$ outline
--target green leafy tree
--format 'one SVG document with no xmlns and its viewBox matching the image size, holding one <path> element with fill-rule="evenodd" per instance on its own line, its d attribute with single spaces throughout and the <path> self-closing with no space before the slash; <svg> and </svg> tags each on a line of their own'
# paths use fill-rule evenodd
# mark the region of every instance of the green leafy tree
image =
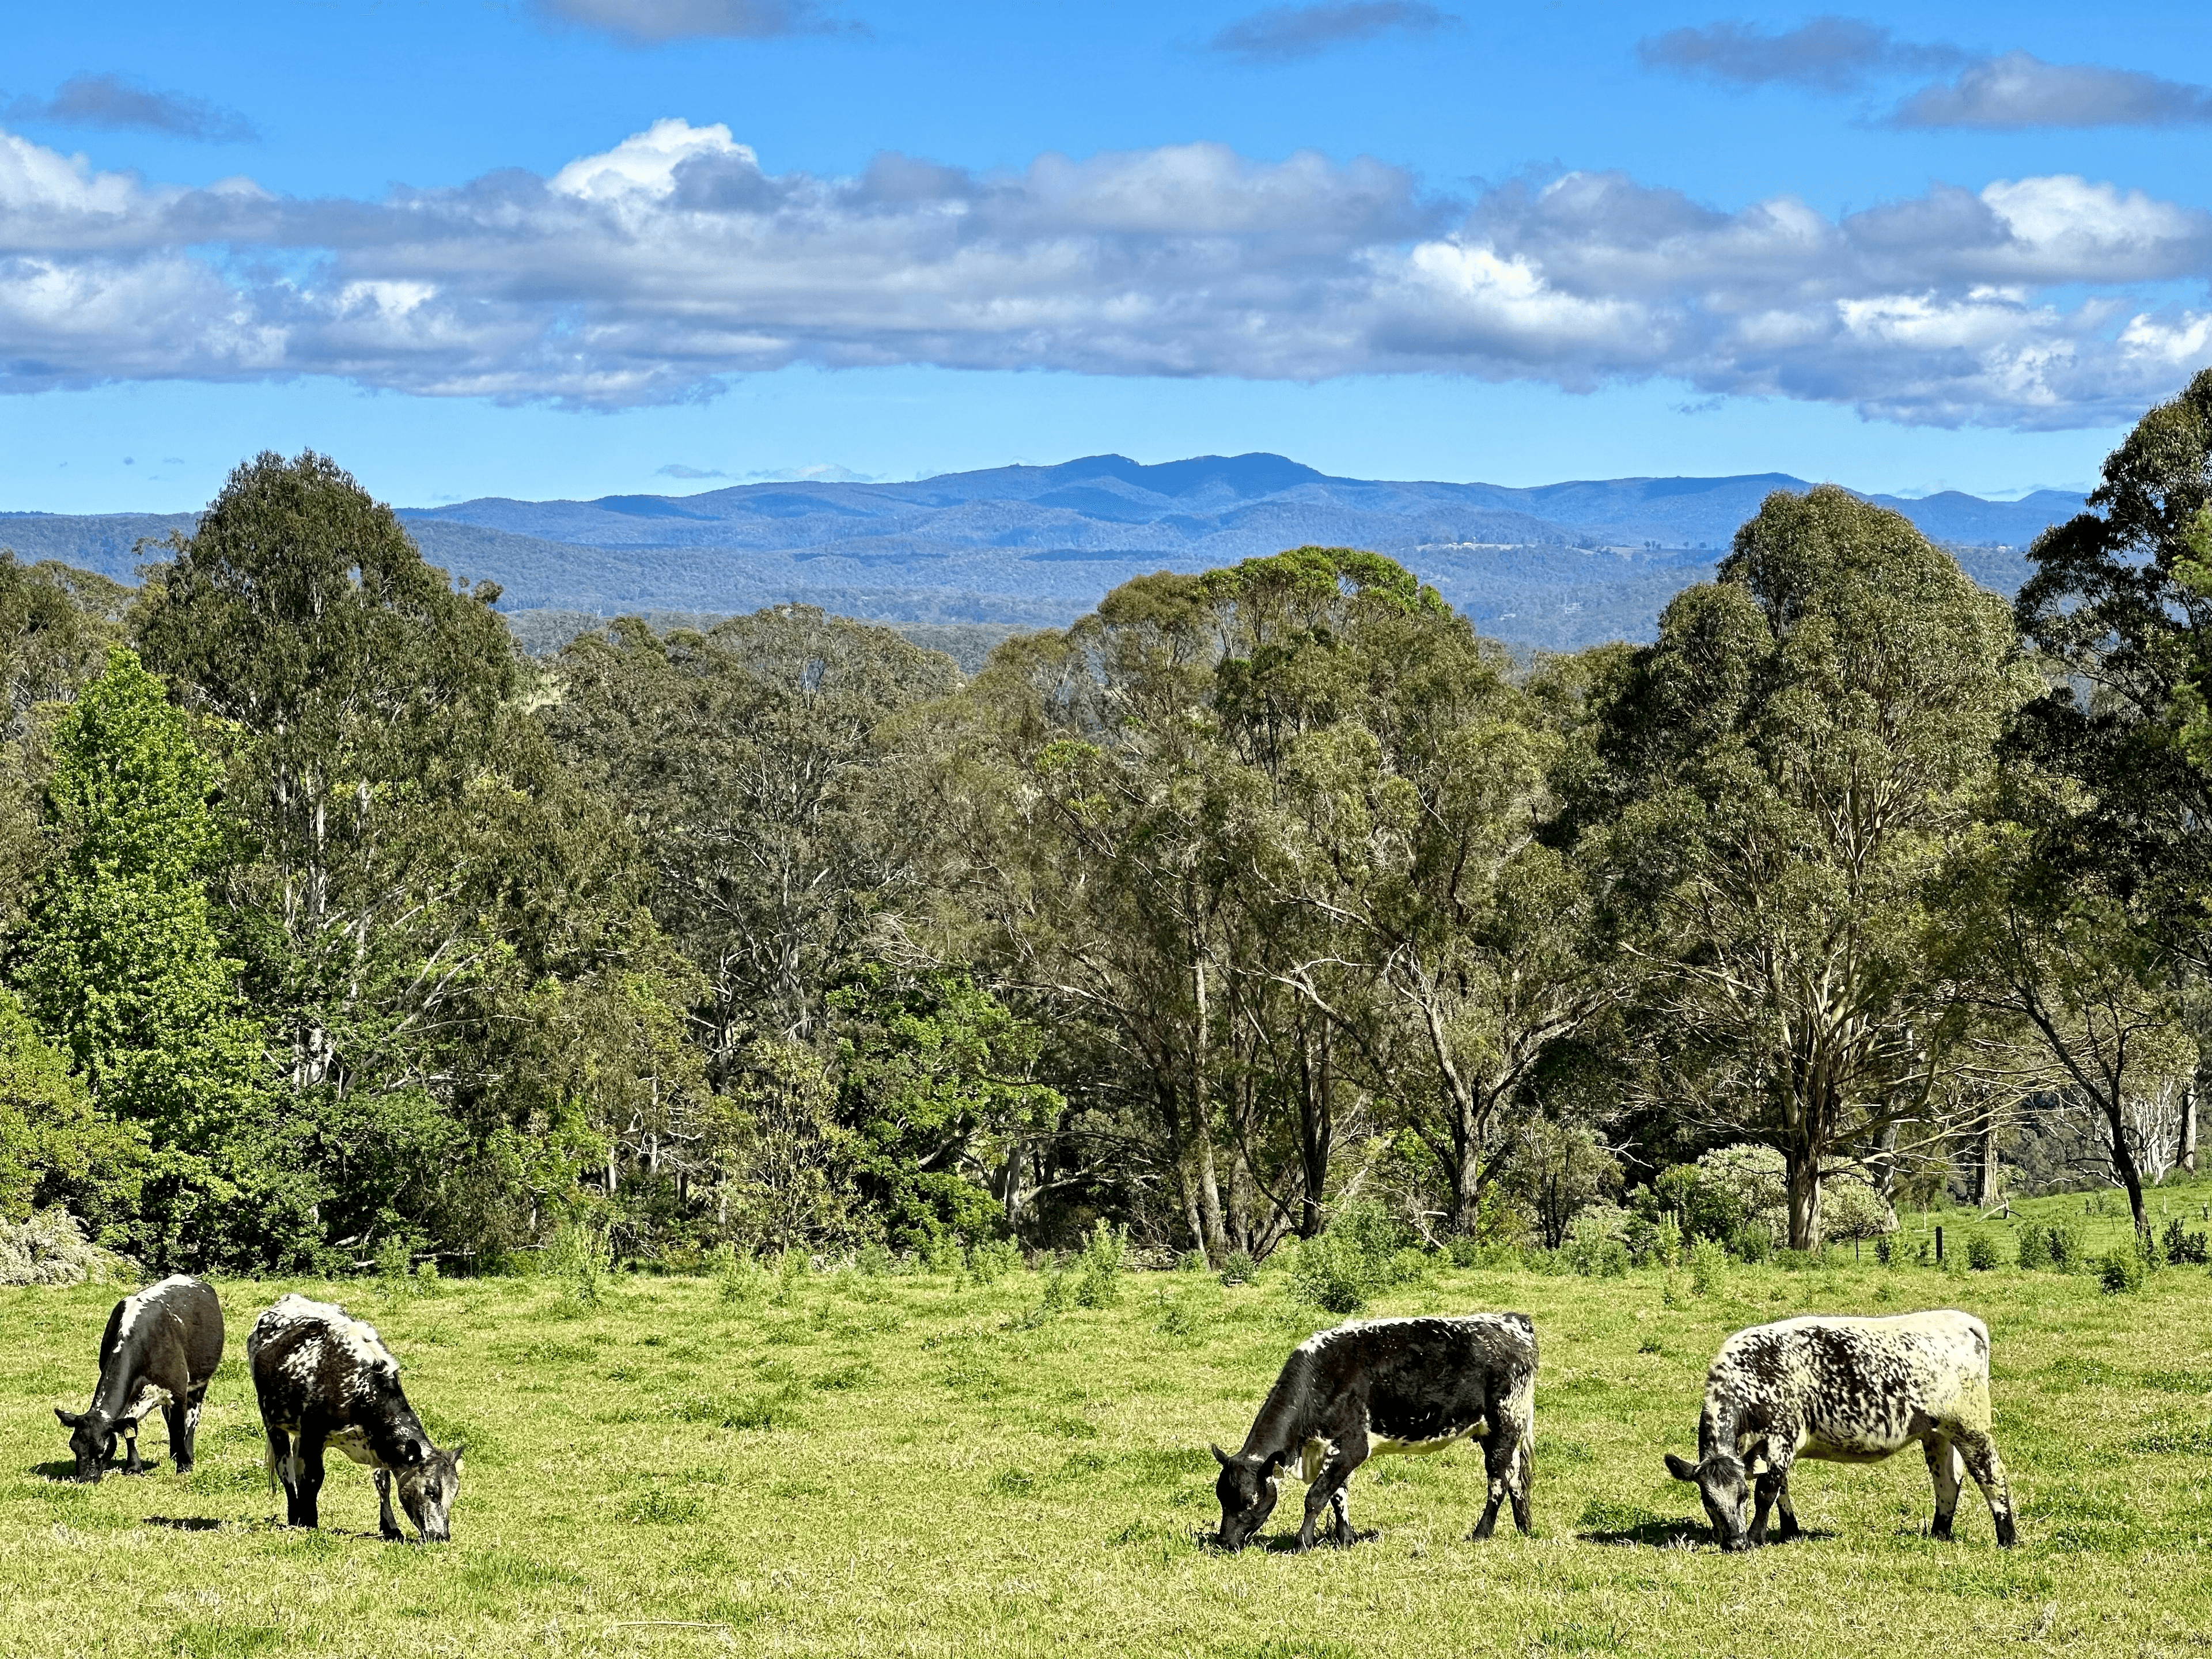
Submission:
<svg viewBox="0 0 2212 1659">
<path fill-rule="evenodd" d="M 1821 1240 L 1820 1184 L 1831 1164 L 1872 1152 L 1887 1127 L 1936 1099 L 1941 975 L 1926 955 L 1929 914 L 1942 904 L 1942 860 L 1969 828 L 1977 793 L 1994 777 L 1996 742 L 2008 716 L 2033 690 L 2003 609 L 1902 518 L 1825 485 L 1801 496 L 1778 491 L 1740 532 L 1716 582 L 1686 591 L 1667 609 L 1657 643 L 1638 653 L 1612 702 L 1602 744 L 1614 854 L 1642 909 L 1634 946 L 1650 964 L 1659 1020 L 1650 1086 L 1717 1129 L 1760 1137 L 1781 1151 L 1788 1170 L 1788 1243 L 1809 1249 Z"/>
<path fill-rule="evenodd" d="M 1037 1033 L 963 975 L 939 971 L 904 974 L 872 963 L 828 1000 L 836 1035 L 840 1117 L 854 1134 L 853 1159 L 860 1189 L 897 1248 L 917 1248 L 947 1236 L 971 1244 L 1006 1236 L 1053 1177 L 1038 1159 L 1065 1108 L 1058 1092 L 1032 1079 L 1042 1042 Z"/>
<path fill-rule="evenodd" d="M 155 1261 L 229 1266 L 292 1261 L 312 1250 L 313 1188 L 296 1166 L 274 1111 L 259 1029 L 241 1009 L 234 977 L 239 964 L 223 955 L 211 922 L 204 877 L 217 853 L 221 833 L 209 803 L 216 778 L 155 678 L 121 647 L 110 648 L 106 669 L 54 726 L 45 817 L 54 853 L 33 888 L 27 924 L 16 948 L 14 977 L 37 1022 L 64 1054 L 104 1114 L 144 1127 L 156 1154 L 133 1245 Z"/>
<path fill-rule="evenodd" d="M 0 1219 L 21 1222 L 34 1210 L 61 1205 L 85 1223 L 94 1240 L 117 1248 L 125 1243 L 140 1205 L 150 1148 L 144 1127 L 119 1121 L 96 1108 L 82 1080 L 70 1070 L 67 1060 L 44 1040 L 13 992 L 0 988 Z"/>
</svg>

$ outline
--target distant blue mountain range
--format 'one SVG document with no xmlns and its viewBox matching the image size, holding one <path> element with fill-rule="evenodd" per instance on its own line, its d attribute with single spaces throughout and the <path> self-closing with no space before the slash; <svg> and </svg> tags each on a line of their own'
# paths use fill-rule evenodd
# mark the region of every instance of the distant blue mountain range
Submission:
<svg viewBox="0 0 2212 1659">
<path fill-rule="evenodd" d="M 1790 475 L 1578 481 L 1533 488 L 1336 478 L 1277 455 L 1258 453 L 1144 465 L 1117 455 L 954 474 L 907 483 L 769 483 L 686 495 L 614 495 L 587 501 L 478 500 L 399 514 L 430 558 L 462 576 L 501 582 L 503 610 L 736 611 L 786 600 L 816 604 L 850 615 L 908 623 L 975 621 L 1033 626 L 1065 623 L 1128 576 L 1157 569 L 1198 570 L 1305 544 L 1363 546 L 1398 558 L 1495 635 L 1521 646 L 1567 649 L 1607 637 L 1646 637 L 1668 596 L 1707 575 L 1735 529 L 1771 491 L 1809 487 Z M 1873 495 L 1959 553 L 1977 580 L 2008 594 L 2025 574 L 2021 551 L 2043 529 L 2081 510 L 2081 496 L 2042 490 L 2019 501 L 1996 502 L 1953 491 L 1915 500 Z M 55 557 L 128 579 L 137 539 L 191 528 L 196 515 L 0 515 L 0 543 L 25 558 Z"/>
</svg>

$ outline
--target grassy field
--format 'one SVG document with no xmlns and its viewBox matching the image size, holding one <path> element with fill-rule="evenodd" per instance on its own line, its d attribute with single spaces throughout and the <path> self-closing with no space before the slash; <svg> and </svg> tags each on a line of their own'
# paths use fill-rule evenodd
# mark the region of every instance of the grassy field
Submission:
<svg viewBox="0 0 2212 1659">
<path fill-rule="evenodd" d="M 210 1397 L 195 1473 L 74 1485 L 52 1405 L 82 1406 L 112 1287 L 0 1290 L 0 1651 L 9 1655 L 848 1654 L 1194 1654 L 1241 1659 L 1471 1654 L 2208 1654 L 2212 1634 L 2212 1273 L 2169 1269 L 2135 1296 L 2107 1297 L 2085 1276 L 1853 1266 L 1737 1269 L 1701 1297 L 1680 1272 L 1607 1279 L 1443 1268 L 1393 1293 L 1376 1313 L 1510 1307 L 1534 1314 L 1541 1340 L 1535 1538 L 1464 1541 L 1483 1495 L 1476 1455 L 1376 1461 L 1353 1482 L 1353 1522 L 1370 1536 L 1351 1551 L 1212 1553 L 1210 1439 L 1236 1444 L 1288 1346 L 1331 1319 L 1290 1302 L 1278 1273 L 1231 1290 L 1194 1273 L 1129 1275 L 1115 1306 L 1045 1313 L 1042 1277 L 1018 1272 L 985 1287 L 941 1278 L 810 1273 L 757 1284 L 736 1301 L 714 1280 L 613 1276 L 595 1308 L 554 1279 L 447 1282 L 416 1294 L 345 1285 L 222 1284 L 232 1347 Z M 1917 1454 L 1868 1470 L 1803 1465 L 1793 1484 L 1808 1540 L 1732 1558 L 1705 1543 L 1694 1493 L 1665 1476 L 1661 1452 L 1692 1449 L 1703 1367 L 1729 1331 L 1792 1312 L 1896 1310 L 1949 1305 L 1978 1313 L 1994 1331 L 1996 1431 L 2021 1510 L 2022 1547 L 2002 1554 L 1970 1486 L 1952 1545 L 1928 1541 L 1929 1483 Z M 255 1311 L 286 1287 L 332 1297 L 379 1325 L 434 1436 L 469 1444 L 451 1546 L 425 1549 L 380 1543 L 368 1474 L 333 1457 L 320 1535 L 289 1532 L 266 1483 L 243 1342 Z M 2017 1220 L 2067 1215 L 2116 1240 L 2124 1224 L 2074 1197 L 2021 1206 Z M 2169 1197 L 2176 1211 L 2212 1199 L 2211 1184 Z M 1296 1525 L 1288 1493 L 1270 1542 Z"/>
</svg>

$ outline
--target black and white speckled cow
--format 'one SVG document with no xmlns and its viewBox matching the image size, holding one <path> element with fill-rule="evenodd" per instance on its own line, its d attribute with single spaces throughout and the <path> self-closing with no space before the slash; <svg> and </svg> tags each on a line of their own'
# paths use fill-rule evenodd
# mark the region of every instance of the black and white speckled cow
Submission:
<svg viewBox="0 0 2212 1659">
<path fill-rule="evenodd" d="M 2012 1546 L 2016 1534 L 2006 1473 L 1991 1436 L 1988 1331 L 1982 1321 L 1960 1311 L 1939 1310 L 1881 1318 L 1808 1316 L 1750 1328 L 1727 1339 L 1708 1373 L 1696 1463 L 1668 1453 L 1666 1466 L 1677 1479 L 1698 1484 L 1717 1543 L 1725 1550 L 1744 1550 L 1763 1542 L 1770 1508 L 1778 1509 L 1782 1540 L 1798 1533 L 1787 1483 L 1792 1466 L 1800 1459 L 1859 1463 L 1882 1461 L 1916 1441 L 1923 1446 L 1935 1486 L 1934 1538 L 1948 1540 L 1960 1488 L 1960 1457 L 1989 1503 L 2000 1546 Z M 1756 1510 L 1747 1527 L 1743 1516 L 1748 1480 L 1756 1479 Z"/>
<path fill-rule="evenodd" d="M 198 1279 L 176 1274 L 118 1302 L 111 1313 L 99 1349 L 100 1376 L 90 1405 L 82 1414 L 56 1407 L 56 1415 L 69 1430 L 77 1479 L 98 1482 L 119 1431 L 129 1448 L 124 1474 L 145 1474 L 136 1443 L 140 1425 L 159 1406 L 164 1409 L 171 1456 L 179 1473 L 191 1469 L 196 1428 L 210 1381 L 222 1356 L 225 1336 L 220 1304 L 213 1290 Z"/>
<path fill-rule="evenodd" d="M 392 1493 L 396 1481 L 402 1504 L 424 1542 L 448 1540 L 450 1508 L 459 1488 L 463 1447 L 441 1451 L 434 1446 L 400 1387 L 398 1364 L 370 1326 L 353 1319 L 341 1308 L 291 1294 L 261 1313 L 248 1339 L 248 1357 L 267 1436 L 267 1460 L 273 1480 L 281 1477 L 288 1496 L 288 1524 L 315 1528 L 326 1446 L 373 1469 L 380 1501 L 380 1528 L 387 1540 L 404 1537 L 392 1513 Z"/>
<path fill-rule="evenodd" d="M 1353 1542 L 1346 1486 L 1352 1473 L 1371 1455 L 1436 1452 L 1462 1440 L 1480 1441 L 1489 1480 L 1487 1504 L 1472 1536 L 1490 1537 L 1501 1504 L 1510 1498 L 1516 1522 L 1524 1534 L 1531 1530 L 1530 1499 L 1537 1347 L 1531 1319 L 1516 1312 L 1356 1322 L 1316 1334 L 1291 1353 L 1237 1455 L 1216 1448 L 1221 1546 L 1238 1549 L 1263 1525 L 1277 1504 L 1282 1466 L 1297 1460 L 1308 1486 L 1297 1547 L 1311 1548 L 1321 1510 L 1334 1508 L 1337 1544 Z"/>
</svg>

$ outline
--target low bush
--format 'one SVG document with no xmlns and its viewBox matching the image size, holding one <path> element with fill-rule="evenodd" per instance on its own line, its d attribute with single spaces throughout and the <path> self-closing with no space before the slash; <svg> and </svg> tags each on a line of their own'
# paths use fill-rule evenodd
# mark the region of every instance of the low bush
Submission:
<svg viewBox="0 0 2212 1659">
<path fill-rule="evenodd" d="M 1008 1273 L 1019 1270 L 1023 1265 L 1020 1247 L 1012 1238 L 986 1241 L 972 1245 L 967 1252 L 966 1268 L 971 1279 L 979 1285 L 994 1284 Z"/>
<path fill-rule="evenodd" d="M 1356 1200 L 1344 1206 L 1326 1231 L 1300 1243 L 1291 1263 L 1290 1286 L 1293 1295 L 1332 1313 L 1350 1314 L 1382 1289 L 1426 1273 L 1426 1256 L 1408 1247 L 1404 1232 L 1383 1206 L 1372 1200 Z"/>
<path fill-rule="evenodd" d="M 1763 1263 L 1774 1253 L 1774 1236 L 1764 1223 L 1754 1220 L 1747 1223 L 1736 1231 L 1730 1242 L 1734 1253 L 1745 1262 L 1753 1265 Z"/>
<path fill-rule="evenodd" d="M 1898 1248 L 1894 1235 L 1885 1234 L 1875 1239 L 1875 1256 L 1879 1266 L 1887 1268 L 1897 1266 Z"/>
<path fill-rule="evenodd" d="M 1719 1243 L 1709 1238 L 1700 1238 L 1692 1246 L 1687 1257 L 1691 1290 L 1700 1297 L 1719 1291 L 1724 1284 L 1728 1259 L 1727 1252 Z"/>
<path fill-rule="evenodd" d="M 1978 1232 L 1970 1236 L 1966 1242 L 1965 1255 L 1967 1267 L 1973 1272 L 1991 1272 L 2000 1265 L 1999 1253 L 1995 1241 L 1987 1235 Z"/>
<path fill-rule="evenodd" d="M 2084 1233 L 2079 1226 L 2053 1224 L 2045 1230 L 2051 1266 L 2059 1272 L 2075 1272 L 2083 1270 L 2088 1264 Z"/>
<path fill-rule="evenodd" d="M 2142 1255 L 2134 1244 L 2123 1244 L 2106 1252 L 2097 1261 L 2097 1271 L 2101 1286 L 2107 1294 L 2131 1293 L 2141 1290 L 2147 1277 L 2147 1264 Z"/>
<path fill-rule="evenodd" d="M 2205 1231 L 2189 1232 L 2179 1218 L 2169 1220 L 2162 1237 L 2163 1253 L 2167 1262 L 2176 1266 L 2202 1266 L 2212 1261 L 2212 1241 Z"/>
<path fill-rule="evenodd" d="M 2019 1234 L 2016 1249 L 2017 1265 L 2024 1270 L 2041 1270 L 2049 1268 L 2052 1264 L 2050 1238 L 2047 1230 L 2041 1225 L 2031 1224 L 2023 1228 Z"/>
<path fill-rule="evenodd" d="M 1258 1276 L 1259 1265 L 1249 1254 L 1241 1249 L 1231 1253 L 1223 1261 L 1218 1276 L 1221 1282 L 1225 1287 L 1249 1283 Z"/>
<path fill-rule="evenodd" d="M 1115 1228 L 1102 1219 L 1096 1223 L 1073 1265 L 1075 1278 L 1074 1296 L 1079 1305 L 1095 1309 L 1113 1306 L 1120 1298 L 1121 1277 L 1127 1270 L 1127 1244 L 1126 1228 Z"/>
</svg>

